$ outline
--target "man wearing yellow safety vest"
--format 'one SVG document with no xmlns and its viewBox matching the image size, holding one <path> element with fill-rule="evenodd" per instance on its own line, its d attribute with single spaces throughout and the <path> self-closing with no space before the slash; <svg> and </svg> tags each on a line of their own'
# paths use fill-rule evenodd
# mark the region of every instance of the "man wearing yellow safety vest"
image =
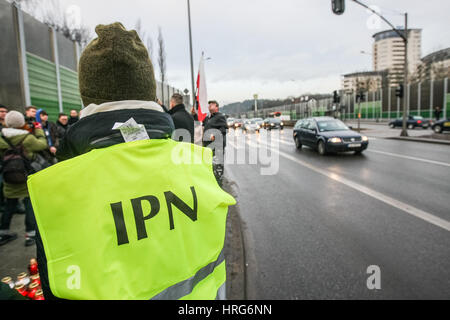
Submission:
<svg viewBox="0 0 450 320">
<path fill-rule="evenodd" d="M 100 25 L 95 29 L 98 37 L 89 44 L 82 54 L 79 65 L 79 87 L 84 106 L 79 121 L 70 128 L 56 155 L 63 161 L 30 177 L 28 185 L 38 227 L 37 247 L 39 268 L 45 299 L 225 299 L 225 284 L 226 276 L 223 252 L 228 206 L 235 204 L 235 200 L 218 186 L 212 171 L 211 150 L 189 143 L 177 142 L 170 139 L 175 126 L 171 118 L 156 102 L 156 87 L 153 68 L 146 49 L 135 31 L 127 31 L 119 22 L 111 25 Z"/>
</svg>

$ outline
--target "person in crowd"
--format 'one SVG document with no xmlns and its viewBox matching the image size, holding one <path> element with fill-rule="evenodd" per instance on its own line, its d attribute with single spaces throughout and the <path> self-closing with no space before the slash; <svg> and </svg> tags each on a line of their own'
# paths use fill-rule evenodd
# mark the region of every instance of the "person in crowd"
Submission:
<svg viewBox="0 0 450 320">
<path fill-rule="evenodd" d="M 6 201 L 4 213 L 2 214 L 0 226 L 0 245 L 3 245 L 17 238 L 17 234 L 10 231 L 10 225 L 12 216 L 17 206 L 18 198 L 23 198 L 25 206 L 25 225 L 26 229 L 25 242 L 25 246 L 32 246 L 35 242 L 35 232 L 36 228 L 34 215 L 28 191 L 26 180 L 22 183 L 17 183 L 17 181 L 12 181 L 14 177 L 8 178 L 6 171 L 6 165 L 4 160 L 3 173 L 4 184 L 3 191 Z M 37 123 L 33 135 L 27 130 L 23 130 L 26 126 L 24 116 L 20 112 L 14 111 L 10 111 L 5 118 L 6 128 L 2 128 L 2 135 L 0 138 L 0 154 L 5 161 L 3 154 L 14 147 L 23 147 L 24 157 L 31 161 L 36 153 L 44 150 L 48 148 L 46 139 L 43 131 Z"/>
<path fill-rule="evenodd" d="M 188 131 L 190 135 L 190 142 L 194 144 L 194 119 L 191 114 L 187 112 L 184 104 L 183 97 L 180 93 L 176 93 L 172 95 L 170 102 L 170 109 L 168 112 L 171 116 L 175 126 L 175 129 L 184 129 Z"/>
<path fill-rule="evenodd" d="M 436 121 L 439 121 L 440 119 L 441 114 L 442 112 L 440 108 L 441 107 L 436 107 L 434 113 Z"/>
<path fill-rule="evenodd" d="M 44 109 L 39 109 L 36 114 L 36 120 L 40 123 L 45 134 L 47 140 L 48 148 L 47 152 L 43 152 L 44 157 L 50 164 L 54 164 L 56 161 L 55 155 L 59 144 L 58 134 L 58 130 L 55 123 L 48 121 L 48 114 Z"/>
<path fill-rule="evenodd" d="M 62 160 L 59 164 L 31 177 L 28 182 L 36 216 L 39 223 L 37 235 L 37 257 L 41 281 L 45 299 L 180 299 L 184 297 L 191 299 L 207 299 L 224 298 L 226 272 L 223 251 L 228 206 L 235 204 L 234 199 L 220 188 L 211 174 L 211 151 L 189 143 L 181 143 L 170 139 L 175 128 L 173 120 L 156 102 L 156 83 L 152 64 L 146 48 L 135 31 L 128 31 L 119 23 L 96 26 L 97 37 L 84 50 L 79 63 L 79 83 L 80 95 L 86 108 L 81 111 L 80 120 L 70 127 L 57 152 L 57 157 Z M 79 266 L 82 279 L 76 291 L 67 286 L 67 267 Z M 199 163 L 177 163 L 176 155 L 189 152 L 196 159 L 200 159 Z"/>
<path fill-rule="evenodd" d="M 64 137 L 69 127 L 68 122 L 68 117 L 66 114 L 62 113 L 61 112 L 58 116 L 58 120 L 57 120 L 56 124 L 58 135 L 58 140 L 61 141 Z"/>
<path fill-rule="evenodd" d="M 0 104 L 0 133 L 5 126 L 5 118 L 8 111 L 8 108 L 5 106 Z M 5 203 L 3 193 L 1 190 L 3 190 L 3 180 L 1 172 L 0 175 L 0 211 L 3 212 Z"/>
<path fill-rule="evenodd" d="M 8 111 L 8 108 L 5 106 L 1 104 L 0 105 L 0 131 L 5 125 L 5 118 Z"/>
<path fill-rule="evenodd" d="M 36 116 L 37 108 L 34 106 L 28 106 L 25 111 L 25 121 L 31 128 L 31 124 L 35 122 L 36 122 Z"/>
<path fill-rule="evenodd" d="M 78 112 L 76 109 L 72 109 L 71 111 L 70 109 L 70 117 L 68 121 L 68 125 L 70 126 L 74 124 L 79 121 L 79 117 Z"/>
</svg>

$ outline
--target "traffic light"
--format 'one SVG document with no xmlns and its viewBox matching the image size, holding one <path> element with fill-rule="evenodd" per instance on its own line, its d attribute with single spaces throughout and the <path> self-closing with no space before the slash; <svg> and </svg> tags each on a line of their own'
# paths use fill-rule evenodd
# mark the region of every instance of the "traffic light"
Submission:
<svg viewBox="0 0 450 320">
<path fill-rule="evenodd" d="M 356 98 L 358 102 L 364 102 L 365 100 L 365 96 L 364 92 L 359 92 L 361 93 L 357 94 Z"/>
<path fill-rule="evenodd" d="M 340 103 L 340 97 L 337 92 L 338 91 L 334 91 L 333 94 L 333 103 Z"/>
<path fill-rule="evenodd" d="M 332 10 L 334 14 L 340 15 L 344 13 L 345 9 L 345 0 L 332 0 Z"/>
<path fill-rule="evenodd" d="M 395 91 L 396 97 L 401 98 L 403 98 L 404 94 L 404 89 L 403 84 L 400 84 L 396 89 L 396 93 Z"/>
</svg>

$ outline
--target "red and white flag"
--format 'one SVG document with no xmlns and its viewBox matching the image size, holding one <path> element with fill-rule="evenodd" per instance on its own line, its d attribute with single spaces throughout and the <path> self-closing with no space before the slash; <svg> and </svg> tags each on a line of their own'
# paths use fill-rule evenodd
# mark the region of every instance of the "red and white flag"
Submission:
<svg viewBox="0 0 450 320">
<path fill-rule="evenodd" d="M 209 115 L 208 101 L 207 94 L 206 82 L 204 66 L 204 56 L 202 55 L 200 62 L 199 70 L 198 74 L 197 83 L 197 92 L 196 99 L 198 106 L 198 120 L 202 122 L 203 122 L 205 118 Z"/>
</svg>

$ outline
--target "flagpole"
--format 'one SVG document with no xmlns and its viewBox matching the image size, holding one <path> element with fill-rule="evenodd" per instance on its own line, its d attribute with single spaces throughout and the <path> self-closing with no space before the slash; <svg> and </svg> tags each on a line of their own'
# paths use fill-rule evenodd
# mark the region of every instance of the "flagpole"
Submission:
<svg viewBox="0 0 450 320">
<path fill-rule="evenodd" d="M 192 91 L 191 93 L 192 97 L 193 104 L 192 105 L 194 108 L 196 105 L 195 101 L 196 97 L 196 94 L 194 82 L 194 76 L 193 57 L 192 37 L 191 24 L 190 5 L 190 0 L 187 0 L 188 13 L 189 29 L 189 33 L 190 53 L 190 57 L 191 71 Z"/>
</svg>

